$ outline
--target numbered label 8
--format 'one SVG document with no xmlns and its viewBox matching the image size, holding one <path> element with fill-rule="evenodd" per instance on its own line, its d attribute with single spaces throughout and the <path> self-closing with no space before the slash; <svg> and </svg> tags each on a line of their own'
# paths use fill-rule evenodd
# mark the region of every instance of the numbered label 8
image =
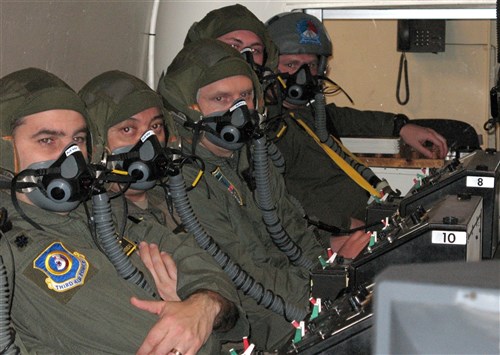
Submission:
<svg viewBox="0 0 500 355">
<path fill-rule="evenodd" d="M 436 230 L 432 232 L 432 244 L 445 244 L 462 245 L 466 245 L 467 236 L 465 231 L 440 231 Z"/>
<path fill-rule="evenodd" d="M 494 188 L 495 181 L 494 177 L 487 177 L 471 176 L 467 176 L 466 181 L 466 186 L 469 187 L 490 188 Z"/>
</svg>

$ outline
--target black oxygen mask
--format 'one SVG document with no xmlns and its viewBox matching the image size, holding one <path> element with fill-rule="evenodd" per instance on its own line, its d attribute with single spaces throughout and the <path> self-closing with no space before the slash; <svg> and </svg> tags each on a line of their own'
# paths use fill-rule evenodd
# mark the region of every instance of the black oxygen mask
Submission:
<svg viewBox="0 0 500 355">
<path fill-rule="evenodd" d="M 86 200 L 90 197 L 93 183 L 95 180 L 94 173 L 92 173 L 86 160 L 79 147 L 75 144 L 71 144 L 65 148 L 63 152 L 58 159 L 34 163 L 30 165 L 24 170 L 19 173 L 14 179 L 16 186 L 16 190 L 19 191 L 18 186 L 21 186 L 20 191 L 25 194 L 33 204 L 45 210 L 56 212 L 68 212 L 76 208 L 81 202 Z"/>
<path fill-rule="evenodd" d="M 315 99 L 315 95 L 322 92 L 322 85 L 317 76 L 312 75 L 309 67 L 307 64 L 303 64 L 294 74 L 280 74 L 281 77 L 286 80 L 286 84 L 281 85 L 284 100 L 292 104 L 302 106 Z"/>
<path fill-rule="evenodd" d="M 169 162 L 165 149 L 159 141 L 156 135 L 152 130 L 147 130 L 142 136 L 138 142 L 133 146 L 128 146 L 117 148 L 107 158 L 107 162 L 111 162 L 111 168 L 127 171 L 128 173 L 135 181 L 130 184 L 130 188 L 138 190 L 148 190 L 154 187 L 159 178 L 166 176 Z"/>
<path fill-rule="evenodd" d="M 229 150 L 237 150 L 241 148 L 254 137 L 258 128 L 259 118 L 258 114 L 255 110 L 249 109 L 244 99 L 237 99 L 227 112 L 218 112 L 202 117 L 202 129 L 206 131 L 206 136 L 209 141 L 216 145 Z"/>
</svg>

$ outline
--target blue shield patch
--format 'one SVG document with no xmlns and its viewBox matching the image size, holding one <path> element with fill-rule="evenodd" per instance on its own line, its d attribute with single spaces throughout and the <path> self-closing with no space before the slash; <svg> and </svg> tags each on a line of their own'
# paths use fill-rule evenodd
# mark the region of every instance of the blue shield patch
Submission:
<svg viewBox="0 0 500 355">
<path fill-rule="evenodd" d="M 89 265 L 84 255 L 75 252 L 71 253 L 61 242 L 54 242 L 41 253 L 33 262 L 33 267 L 42 271 L 48 277 L 44 280 L 49 289 L 59 292 L 64 292 L 84 284 L 87 273 L 89 269 Z"/>
</svg>

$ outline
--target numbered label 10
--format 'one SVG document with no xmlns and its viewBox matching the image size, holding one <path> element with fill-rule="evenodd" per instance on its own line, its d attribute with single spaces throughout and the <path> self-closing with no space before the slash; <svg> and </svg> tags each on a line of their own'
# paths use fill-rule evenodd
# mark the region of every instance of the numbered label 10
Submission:
<svg viewBox="0 0 500 355">
<path fill-rule="evenodd" d="M 432 232 L 432 244 L 445 244 L 462 245 L 466 245 L 467 240 L 467 236 L 465 231 L 440 231 L 436 230 Z"/>
</svg>

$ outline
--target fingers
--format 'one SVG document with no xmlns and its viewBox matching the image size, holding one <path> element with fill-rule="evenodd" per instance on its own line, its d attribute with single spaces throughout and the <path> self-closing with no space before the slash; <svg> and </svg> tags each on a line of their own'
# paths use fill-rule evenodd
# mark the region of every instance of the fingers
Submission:
<svg viewBox="0 0 500 355">
<path fill-rule="evenodd" d="M 447 143 L 445 138 L 432 129 L 429 129 L 431 135 L 428 140 L 432 142 L 439 152 L 438 157 L 441 158 L 445 158 L 448 151 L 448 148 Z"/>
<path fill-rule="evenodd" d="M 147 268 L 151 271 L 153 264 L 151 259 L 151 255 L 149 251 L 149 244 L 143 241 L 139 243 L 139 255 L 142 261 Z"/>
<path fill-rule="evenodd" d="M 142 241 L 139 245 L 141 259 L 150 272 L 153 278 L 159 294 L 164 300 L 171 301 L 179 301 L 180 299 L 177 294 L 176 290 L 177 286 L 177 271 L 175 263 L 172 257 L 165 252 L 161 252 L 156 244 L 149 244 Z"/>
<path fill-rule="evenodd" d="M 369 242 L 372 233 L 366 233 L 359 231 L 352 234 L 350 238 L 344 243 L 338 253 L 340 255 L 346 258 L 353 259 L 363 250 Z"/>
<path fill-rule="evenodd" d="M 344 244 L 349 238 L 349 236 L 338 236 L 334 237 L 331 237 L 330 240 L 330 245 L 332 252 L 337 253 L 338 253 Z"/>
<path fill-rule="evenodd" d="M 203 312 L 200 312 L 200 307 L 189 307 L 181 303 L 155 302 L 163 305 L 163 309 L 159 314 L 158 320 L 152 327 L 146 336 L 141 346 L 137 352 L 138 355 L 153 354 L 170 354 L 195 355 L 210 336 L 212 323 L 208 322 Z M 134 299 L 132 303 L 142 302 Z"/>
<path fill-rule="evenodd" d="M 140 255 L 142 261 L 147 268 L 151 274 L 157 287 L 158 287 L 162 276 L 162 272 L 161 268 L 158 268 L 158 261 L 159 257 L 156 255 L 159 253 L 156 245 L 152 244 L 151 245 L 145 242 L 141 242 L 139 245 Z"/>
<path fill-rule="evenodd" d="M 171 256 L 164 252 L 160 252 L 156 244 L 149 244 L 145 242 L 141 242 L 139 245 L 141 259 L 145 265 L 149 270 L 152 274 L 156 282 L 165 280 L 166 279 L 177 279 L 177 271 L 175 263 Z"/>
<path fill-rule="evenodd" d="M 365 226 L 365 222 L 361 220 L 354 218 L 351 217 L 351 224 L 350 228 L 353 229 Z"/>
<path fill-rule="evenodd" d="M 176 281 L 177 279 L 177 270 L 176 265 L 173 259 L 168 253 L 163 252 L 160 254 L 162 261 L 166 268 L 169 278 Z"/>
<path fill-rule="evenodd" d="M 164 302 L 158 301 L 151 301 L 141 300 L 135 297 L 132 297 L 130 301 L 132 305 L 142 310 L 149 312 L 153 314 L 160 314 L 164 306 Z"/>
<path fill-rule="evenodd" d="M 154 271 L 157 276 L 157 283 L 160 282 L 160 283 L 168 281 L 171 279 L 165 263 L 164 264 L 163 258 L 159 250 L 157 245 L 153 244 L 150 244 L 149 251 L 154 269 Z M 170 258 L 169 263 L 175 267 L 175 264 L 172 258 Z M 176 271 L 175 274 L 176 276 Z"/>
<path fill-rule="evenodd" d="M 433 152 L 424 146 L 425 145 L 420 144 L 419 145 L 415 145 L 414 148 L 416 150 L 420 153 L 427 158 L 432 159 L 433 157 Z"/>
<path fill-rule="evenodd" d="M 426 157 L 431 159 L 434 158 L 445 158 L 448 150 L 446 139 L 431 128 L 426 128 L 412 124 L 408 124 L 403 127 L 400 133 L 401 138 L 409 145 Z M 434 145 L 432 150 L 424 146 L 424 142 L 430 142 Z"/>
</svg>

